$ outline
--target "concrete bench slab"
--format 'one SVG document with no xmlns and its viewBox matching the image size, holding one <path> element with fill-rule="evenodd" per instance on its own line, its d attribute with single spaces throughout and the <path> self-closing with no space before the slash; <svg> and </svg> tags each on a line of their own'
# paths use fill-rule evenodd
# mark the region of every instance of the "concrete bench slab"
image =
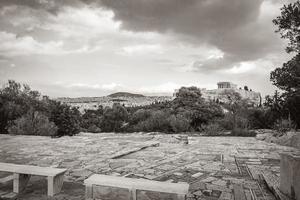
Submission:
<svg viewBox="0 0 300 200">
<path fill-rule="evenodd" d="M 95 174 L 90 177 L 83 182 L 86 186 L 86 199 L 93 199 L 95 198 L 94 194 L 95 186 L 100 186 L 116 188 L 124 188 L 128 189 L 131 195 L 129 199 L 136 200 L 137 198 L 137 191 L 147 191 L 161 193 L 165 193 L 176 194 L 179 200 L 184 200 L 189 188 L 189 184 L 185 183 L 173 183 L 156 181 L 143 179 L 137 179 L 111 176 Z"/>
<path fill-rule="evenodd" d="M 0 171 L 6 172 L 13 173 L 13 192 L 15 193 L 19 193 L 25 189 L 28 182 L 32 174 L 33 175 L 42 176 L 47 177 L 48 181 L 48 196 L 53 196 L 58 193 L 59 193 L 62 187 L 63 183 L 64 173 L 65 173 L 67 169 L 63 169 L 48 167 L 43 167 L 27 165 L 23 165 L 7 163 L 1 163 L 0 161 Z"/>
</svg>

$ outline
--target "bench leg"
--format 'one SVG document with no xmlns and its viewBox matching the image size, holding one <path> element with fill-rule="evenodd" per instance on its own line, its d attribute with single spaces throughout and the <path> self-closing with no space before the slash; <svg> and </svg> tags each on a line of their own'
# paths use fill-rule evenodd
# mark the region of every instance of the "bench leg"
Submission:
<svg viewBox="0 0 300 200">
<path fill-rule="evenodd" d="M 85 192 L 85 198 L 86 200 L 90 200 L 93 199 L 93 186 L 91 185 L 86 185 Z"/>
<path fill-rule="evenodd" d="M 186 195 L 180 194 L 178 196 L 177 194 L 178 200 L 185 200 L 186 199 Z"/>
<path fill-rule="evenodd" d="M 15 193 L 19 193 L 23 191 L 25 189 L 28 182 L 31 176 L 32 175 L 22 174 L 14 173 L 13 176 L 13 192 Z"/>
<path fill-rule="evenodd" d="M 131 194 L 130 200 L 137 200 L 137 198 L 136 189 L 134 188 L 133 187 L 130 191 L 130 196 Z"/>
<path fill-rule="evenodd" d="M 48 179 L 48 196 L 53 196 L 61 191 L 63 184 L 64 174 L 59 174 L 61 175 L 58 175 L 54 177 L 50 177 L 46 178 Z"/>
</svg>

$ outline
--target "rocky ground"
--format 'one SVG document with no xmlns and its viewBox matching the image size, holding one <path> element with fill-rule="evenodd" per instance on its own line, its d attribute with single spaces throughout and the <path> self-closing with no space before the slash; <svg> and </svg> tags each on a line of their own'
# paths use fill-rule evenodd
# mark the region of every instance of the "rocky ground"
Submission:
<svg viewBox="0 0 300 200">
<path fill-rule="evenodd" d="M 67 199 L 84 199 L 85 190 L 82 184 L 84 179 L 95 173 L 148 179 L 173 182 L 187 182 L 191 185 L 188 200 L 207 199 L 220 199 L 229 200 L 233 199 L 233 188 L 239 185 L 247 199 L 275 199 L 271 192 L 269 192 L 260 177 L 261 172 L 267 171 L 279 176 L 280 152 L 293 152 L 300 153 L 297 149 L 257 140 L 256 138 L 234 137 L 189 137 L 189 144 L 183 144 L 179 137 L 174 135 L 128 134 L 93 134 L 83 133 L 73 137 L 65 137 L 52 139 L 47 137 L 33 136 L 20 136 L 0 135 L 0 162 L 67 168 L 64 185 L 61 193 L 52 198 L 46 197 L 46 180 L 41 177 L 32 177 L 27 188 L 18 198 L 23 200 L 54 199 L 60 200 Z M 0 190 L 5 192 L 12 191 L 12 183 L 0 184 Z M 0 177 L 8 175 L 0 172 Z"/>
<path fill-rule="evenodd" d="M 257 134 L 258 132 L 257 138 L 258 140 L 262 140 L 270 143 L 274 143 L 285 146 L 288 146 L 300 149 L 300 132 L 298 131 L 291 131 L 283 133 L 278 132 L 273 130 L 267 129 L 262 129 L 260 130 L 256 130 Z"/>
</svg>

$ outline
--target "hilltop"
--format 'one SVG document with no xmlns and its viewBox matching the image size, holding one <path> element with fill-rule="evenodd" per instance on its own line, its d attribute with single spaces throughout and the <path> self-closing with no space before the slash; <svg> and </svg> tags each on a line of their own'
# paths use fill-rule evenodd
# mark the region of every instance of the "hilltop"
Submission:
<svg viewBox="0 0 300 200">
<path fill-rule="evenodd" d="M 128 97 L 126 98 L 130 97 L 134 98 L 141 97 L 145 97 L 145 96 L 141 94 L 137 94 L 125 92 L 118 92 L 114 93 L 107 96 L 112 98 L 121 97 Z"/>
</svg>

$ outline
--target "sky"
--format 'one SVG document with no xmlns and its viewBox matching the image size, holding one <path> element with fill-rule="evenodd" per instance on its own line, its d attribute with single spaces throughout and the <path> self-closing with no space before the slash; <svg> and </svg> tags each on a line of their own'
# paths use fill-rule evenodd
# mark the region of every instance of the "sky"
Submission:
<svg viewBox="0 0 300 200">
<path fill-rule="evenodd" d="M 280 38 L 280 33 L 275 33 L 276 27 L 271 20 L 280 15 L 280 8 L 290 0 L 0 0 L 0 85 L 4 84 L 10 79 L 23 83 L 29 84 L 31 88 L 51 97 L 68 97 L 101 96 L 120 91 L 140 93 L 147 95 L 170 94 L 177 88 L 184 86 L 196 86 L 201 88 L 216 89 L 218 81 L 231 81 L 242 87 L 246 85 L 250 88 L 263 94 L 272 94 L 276 88 L 270 82 L 270 72 L 292 57 L 284 51 L 287 41 Z"/>
</svg>

